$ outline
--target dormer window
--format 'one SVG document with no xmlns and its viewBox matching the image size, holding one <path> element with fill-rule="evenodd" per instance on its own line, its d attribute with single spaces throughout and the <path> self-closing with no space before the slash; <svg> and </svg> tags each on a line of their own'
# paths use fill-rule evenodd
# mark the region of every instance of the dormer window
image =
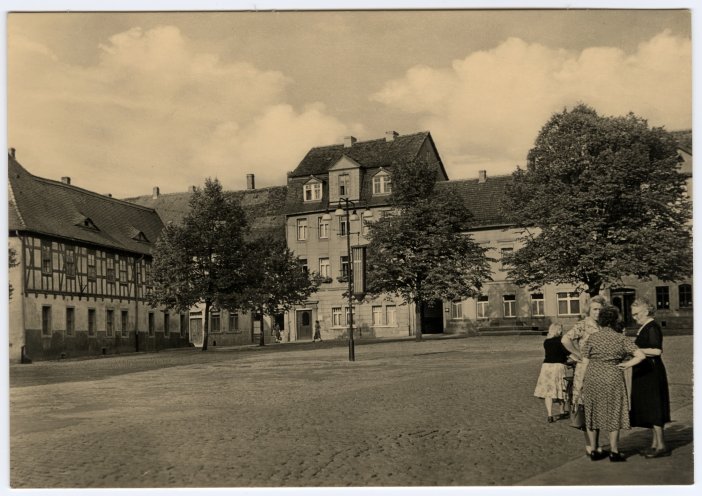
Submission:
<svg viewBox="0 0 702 496">
<path fill-rule="evenodd" d="M 322 182 L 314 178 L 304 185 L 303 192 L 303 198 L 305 202 L 310 202 L 321 201 L 322 197 Z"/>
<path fill-rule="evenodd" d="M 130 226 L 129 230 L 129 234 L 130 238 L 136 241 L 148 243 L 149 241 L 145 234 L 140 230 L 132 226 Z"/>
<path fill-rule="evenodd" d="M 381 170 L 380 172 L 376 174 L 373 178 L 373 195 L 379 195 L 390 194 L 392 190 L 391 185 L 391 179 L 389 174 L 385 171 Z"/>
<path fill-rule="evenodd" d="M 99 230 L 93 221 L 89 217 L 79 212 L 74 216 L 73 221 L 74 225 L 87 229 L 97 231 Z"/>
<path fill-rule="evenodd" d="M 350 178 L 349 174 L 339 174 L 339 197 L 349 197 L 349 190 Z"/>
</svg>

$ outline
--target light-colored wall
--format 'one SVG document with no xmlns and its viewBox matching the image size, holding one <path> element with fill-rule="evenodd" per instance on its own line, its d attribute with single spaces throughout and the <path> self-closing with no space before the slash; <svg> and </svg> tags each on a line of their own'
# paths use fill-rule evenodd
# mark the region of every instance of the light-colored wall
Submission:
<svg viewBox="0 0 702 496">
<path fill-rule="evenodd" d="M 9 247 L 14 249 L 19 264 L 8 271 L 8 282 L 13 286 L 13 295 L 9 302 L 9 356 L 11 361 L 19 361 L 21 357 L 21 348 L 25 344 L 24 335 L 24 317 L 22 301 L 24 265 L 23 267 L 22 247 L 20 239 L 15 237 L 9 237 Z"/>
</svg>

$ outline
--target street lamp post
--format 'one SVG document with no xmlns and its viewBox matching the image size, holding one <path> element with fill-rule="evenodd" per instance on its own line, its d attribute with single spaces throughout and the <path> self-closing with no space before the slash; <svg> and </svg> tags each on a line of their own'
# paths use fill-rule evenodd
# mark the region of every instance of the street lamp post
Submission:
<svg viewBox="0 0 702 496">
<path fill-rule="evenodd" d="M 340 198 L 338 202 L 338 207 L 335 212 L 335 216 L 340 217 L 345 217 L 348 265 L 347 272 L 348 312 L 349 310 L 348 319 L 349 330 L 348 339 L 349 361 L 355 361 L 354 324 L 354 312 L 353 299 L 354 295 L 353 278 L 353 254 L 351 248 L 351 229 L 350 220 L 358 221 L 358 216 L 356 212 L 356 204 L 347 198 Z M 364 212 L 364 217 L 370 217 L 373 215 L 369 209 Z M 330 220 L 331 216 L 326 213 L 323 220 Z"/>
</svg>

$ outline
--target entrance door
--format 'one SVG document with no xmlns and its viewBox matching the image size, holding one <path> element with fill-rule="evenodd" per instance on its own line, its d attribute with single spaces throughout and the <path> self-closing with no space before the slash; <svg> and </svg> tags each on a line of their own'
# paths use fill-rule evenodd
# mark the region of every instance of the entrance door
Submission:
<svg viewBox="0 0 702 496">
<path fill-rule="evenodd" d="M 202 324 L 202 319 L 197 318 L 195 319 L 190 319 L 189 328 L 189 340 L 194 346 L 199 347 L 203 347 L 204 338 L 204 334 Z"/>
<path fill-rule="evenodd" d="M 297 312 L 297 340 L 312 339 L 311 310 L 302 310 Z"/>
<path fill-rule="evenodd" d="M 634 289 L 626 288 L 619 288 L 611 291 L 612 299 L 612 304 L 618 308 L 623 318 L 624 322 L 627 327 L 630 327 L 635 325 L 631 312 L 631 306 L 635 299 L 636 294 Z"/>
<path fill-rule="evenodd" d="M 427 334 L 436 334 L 443 333 L 443 304 L 441 300 L 436 300 L 431 303 L 423 303 L 422 333 Z"/>
</svg>

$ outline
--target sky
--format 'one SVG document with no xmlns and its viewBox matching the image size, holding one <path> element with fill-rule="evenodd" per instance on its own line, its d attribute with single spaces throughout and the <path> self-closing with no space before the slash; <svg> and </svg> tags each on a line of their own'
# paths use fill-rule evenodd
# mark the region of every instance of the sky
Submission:
<svg viewBox="0 0 702 496">
<path fill-rule="evenodd" d="M 632 112 L 670 130 L 692 128 L 691 15 L 687 10 L 467 10 L 433 11 L 411 11 L 71 13 L 10 13 L 7 18 L 7 76 L 8 146 L 16 149 L 17 160 L 35 175 L 55 179 L 70 175 L 73 185 L 122 198 L 151 194 L 154 185 L 164 193 L 182 192 L 216 176 L 228 190 L 245 189 L 247 173 L 255 173 L 257 187 L 281 185 L 311 147 L 342 143 L 344 136 L 354 135 L 359 141 L 380 138 L 390 129 L 405 134 L 430 130 L 450 179 L 474 178 L 483 169 L 490 175 L 508 174 L 522 164 L 540 129 L 552 114 L 583 102 L 605 115 L 621 115 Z"/>
</svg>

